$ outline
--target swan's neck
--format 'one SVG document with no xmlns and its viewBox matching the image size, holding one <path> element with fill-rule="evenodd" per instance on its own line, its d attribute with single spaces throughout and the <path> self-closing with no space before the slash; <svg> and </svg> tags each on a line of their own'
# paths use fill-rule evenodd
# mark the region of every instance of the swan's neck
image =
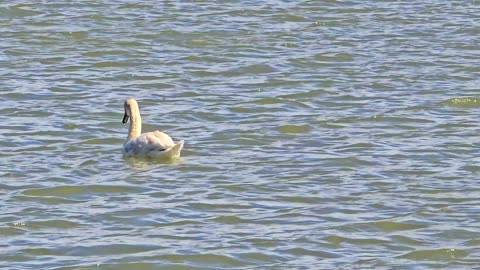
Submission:
<svg viewBox="0 0 480 270">
<path fill-rule="evenodd" d="M 140 113 L 138 107 L 133 107 L 131 108 L 130 117 L 130 124 L 129 131 L 127 139 L 127 142 L 141 135 L 141 129 L 142 125 Z"/>
</svg>

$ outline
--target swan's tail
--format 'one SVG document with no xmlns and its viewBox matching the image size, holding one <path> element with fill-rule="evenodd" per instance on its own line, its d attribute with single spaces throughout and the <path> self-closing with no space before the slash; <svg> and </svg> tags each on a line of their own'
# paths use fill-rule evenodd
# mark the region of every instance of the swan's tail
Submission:
<svg viewBox="0 0 480 270">
<path fill-rule="evenodd" d="M 166 150 L 165 155 L 170 158 L 179 158 L 180 156 L 181 151 L 183 148 L 184 142 L 185 141 L 181 140 L 173 146 L 172 146 Z"/>
</svg>

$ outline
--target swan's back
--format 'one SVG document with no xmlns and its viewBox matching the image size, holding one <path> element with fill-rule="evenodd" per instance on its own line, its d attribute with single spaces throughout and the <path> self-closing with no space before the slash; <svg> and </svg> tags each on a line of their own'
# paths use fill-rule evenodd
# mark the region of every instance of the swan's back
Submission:
<svg viewBox="0 0 480 270">
<path fill-rule="evenodd" d="M 169 135 L 159 131 L 155 131 L 142 134 L 139 136 L 127 142 L 124 146 L 124 152 L 126 156 L 149 157 L 178 157 L 183 146 L 183 141 L 176 144 L 174 142 Z"/>
</svg>

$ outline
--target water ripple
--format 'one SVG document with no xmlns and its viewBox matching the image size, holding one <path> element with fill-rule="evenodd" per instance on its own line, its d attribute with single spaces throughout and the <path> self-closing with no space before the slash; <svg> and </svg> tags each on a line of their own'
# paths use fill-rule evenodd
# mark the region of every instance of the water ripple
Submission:
<svg viewBox="0 0 480 270">
<path fill-rule="evenodd" d="M 476 234 L 479 225 L 477 175 L 479 169 L 478 118 L 479 112 L 477 47 L 480 6 L 477 1 L 456 2 L 368 1 L 303 1 L 175 2 L 51 1 L 35 5 L 15 0 L 0 4 L 0 26 L 2 30 L 0 64 L 0 144 L 2 152 L 0 160 L 1 232 L 0 268 L 11 269 L 223 269 L 228 268 L 251 269 L 348 269 L 475 268 L 480 260 L 477 252 L 480 242 Z M 123 98 L 134 96 L 140 101 L 145 131 L 162 130 L 186 142 L 182 159 L 174 162 L 123 158 L 120 151 L 128 128 L 121 125 Z"/>
</svg>

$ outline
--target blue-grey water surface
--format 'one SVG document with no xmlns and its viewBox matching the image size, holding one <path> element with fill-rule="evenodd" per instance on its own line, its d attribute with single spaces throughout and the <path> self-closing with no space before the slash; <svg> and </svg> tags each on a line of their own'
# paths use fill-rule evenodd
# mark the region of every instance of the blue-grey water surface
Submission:
<svg viewBox="0 0 480 270">
<path fill-rule="evenodd" d="M 0 269 L 480 269 L 480 49 L 480 1 L 396 1 L 392 0 L 254 1 L 33 1 L 13 0 L 0 2 Z M 129 128 L 121 124 L 124 98 L 131 96 L 139 100 L 145 131 L 160 129 L 186 142 L 181 161 L 170 162 L 122 158 L 121 148 Z"/>
</svg>

